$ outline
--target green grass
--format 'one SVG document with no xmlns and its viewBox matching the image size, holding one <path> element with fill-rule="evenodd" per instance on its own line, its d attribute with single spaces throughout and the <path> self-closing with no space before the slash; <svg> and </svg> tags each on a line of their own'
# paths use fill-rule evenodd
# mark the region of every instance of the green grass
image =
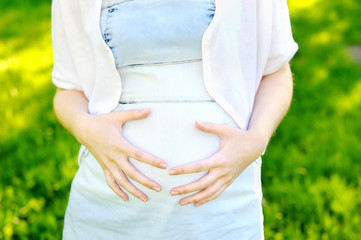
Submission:
<svg viewBox="0 0 361 240">
<path fill-rule="evenodd" d="M 0 239 L 60 239 L 63 222 L 64 211 L 66 207 L 70 183 L 77 169 L 76 156 L 78 145 L 75 141 L 58 123 L 52 110 L 52 98 L 55 89 L 50 82 L 50 76 L 52 65 L 52 52 L 50 38 L 50 1 L 37 1 L 23 0 L 19 2 L 6 1 L 2 0 L 0 4 L 0 86 L 0 127 Z"/>
<path fill-rule="evenodd" d="M 334 1 L 306 1 L 290 0 L 289 3 L 295 40 L 299 43 L 300 49 L 292 63 L 295 80 L 295 91 L 291 109 L 273 138 L 263 159 L 262 174 L 266 239 L 358 239 L 361 228 L 361 167 L 360 163 L 361 147 L 361 66 L 352 61 L 347 51 L 348 46 L 361 45 L 361 22 L 359 18 L 361 10 L 361 2 L 356 0 Z M 79 146 L 72 136 L 59 125 L 52 110 L 52 98 L 55 88 L 51 83 L 52 52 L 50 38 L 50 0 L 23 0 L 19 2 L 1 0 L 0 8 L 0 155 L 0 239 L 60 239 L 71 181 L 77 169 L 76 155 Z"/>
</svg>

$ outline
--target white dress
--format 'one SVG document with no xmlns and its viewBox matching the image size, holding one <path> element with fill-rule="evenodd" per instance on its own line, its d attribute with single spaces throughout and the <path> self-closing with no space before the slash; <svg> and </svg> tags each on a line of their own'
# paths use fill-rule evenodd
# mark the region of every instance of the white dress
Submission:
<svg viewBox="0 0 361 240">
<path fill-rule="evenodd" d="M 179 165 L 208 158 L 218 151 L 220 140 L 219 136 L 198 130 L 195 125 L 196 120 L 237 126 L 230 116 L 211 98 L 204 87 L 202 71 L 201 41 L 203 33 L 212 19 L 216 7 L 214 0 L 117 0 L 103 2 L 101 21 L 101 30 L 105 41 L 113 52 L 117 68 L 122 80 L 122 94 L 119 105 L 115 111 L 150 108 L 151 112 L 147 118 L 129 122 L 123 125 L 122 134 L 133 145 L 166 161 L 169 168 Z M 81 157 L 81 164 L 72 183 L 70 195 L 64 222 L 63 239 L 172 239 L 200 240 L 205 239 L 263 239 L 263 219 L 261 203 L 262 197 L 260 172 L 261 168 L 261 158 L 255 161 L 216 199 L 198 207 L 192 205 L 180 206 L 178 201 L 186 195 L 171 196 L 169 192 L 173 187 L 183 185 L 199 179 L 206 172 L 169 177 L 168 172 L 129 158 L 137 169 L 160 184 L 163 190 L 158 193 L 130 180 L 150 199 L 145 203 L 129 194 L 129 202 L 124 202 L 108 187 L 102 169 L 91 153 L 86 150 Z"/>
</svg>

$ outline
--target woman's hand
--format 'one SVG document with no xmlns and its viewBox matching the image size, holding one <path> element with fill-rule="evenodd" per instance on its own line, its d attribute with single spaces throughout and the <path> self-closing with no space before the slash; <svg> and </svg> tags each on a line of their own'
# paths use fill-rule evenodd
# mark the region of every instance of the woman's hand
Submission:
<svg viewBox="0 0 361 240">
<path fill-rule="evenodd" d="M 242 130 L 228 125 L 208 123 L 204 124 L 196 123 L 197 128 L 203 131 L 219 135 L 221 138 L 220 150 L 208 159 L 177 167 L 170 169 L 170 175 L 182 174 L 200 172 L 208 170 L 208 173 L 195 182 L 182 186 L 171 189 L 171 195 L 183 194 L 200 191 L 190 196 L 181 199 L 180 204 L 184 205 L 189 203 L 193 203 L 198 206 L 216 198 L 242 173 L 244 169 L 259 157 L 264 151 L 272 135 L 289 108 L 292 96 L 293 82 L 290 66 L 288 62 L 277 71 L 263 77 L 256 94 L 254 105 L 247 131 Z"/>
<path fill-rule="evenodd" d="M 148 116 L 150 112 L 149 108 L 141 110 L 122 111 L 99 115 L 85 115 L 78 121 L 79 129 L 77 136 L 80 143 L 87 147 L 99 163 L 104 172 L 106 180 L 110 188 L 120 197 L 125 201 L 129 199 L 127 194 L 121 188 L 126 190 L 133 195 L 143 201 L 147 201 L 147 196 L 133 185 L 129 180 L 128 177 L 145 186 L 158 192 L 161 190 L 161 186 L 157 183 L 144 175 L 135 168 L 127 158 L 130 157 L 158 168 L 166 169 L 168 165 L 164 161 L 131 145 L 122 135 L 122 125 L 129 121 L 142 119 Z"/>
<path fill-rule="evenodd" d="M 172 168 L 169 172 L 170 175 L 175 175 L 208 171 L 205 175 L 198 180 L 183 186 L 176 187 L 171 190 L 171 195 L 183 194 L 200 191 L 192 195 L 179 200 L 181 205 L 192 203 L 196 206 L 206 203 L 218 197 L 246 168 L 262 154 L 267 144 L 261 137 L 255 133 L 239 129 L 226 124 L 203 123 L 196 121 L 196 127 L 200 130 L 219 135 L 221 140 L 219 151 L 207 159 L 185 165 Z"/>
</svg>

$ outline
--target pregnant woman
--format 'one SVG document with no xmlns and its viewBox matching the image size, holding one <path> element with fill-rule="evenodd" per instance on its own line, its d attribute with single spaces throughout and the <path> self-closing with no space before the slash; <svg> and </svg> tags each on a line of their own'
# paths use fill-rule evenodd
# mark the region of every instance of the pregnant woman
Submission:
<svg viewBox="0 0 361 240">
<path fill-rule="evenodd" d="M 261 157 L 273 133 L 288 109 L 292 94 L 292 76 L 288 63 L 298 48 L 292 37 L 286 0 L 226 0 L 52 0 L 52 33 L 54 56 L 53 82 L 58 88 L 54 101 L 54 109 L 59 120 L 81 143 L 78 161 L 79 168 L 73 180 L 64 222 L 63 239 L 198 239 L 263 239 L 263 227 L 261 177 Z"/>
</svg>

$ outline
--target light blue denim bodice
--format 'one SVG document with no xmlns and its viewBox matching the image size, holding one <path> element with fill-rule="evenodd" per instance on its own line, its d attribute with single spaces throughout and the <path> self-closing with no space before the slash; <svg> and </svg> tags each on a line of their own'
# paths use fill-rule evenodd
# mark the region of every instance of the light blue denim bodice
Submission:
<svg viewBox="0 0 361 240">
<path fill-rule="evenodd" d="M 105 41 L 112 51 L 114 55 L 116 65 L 118 69 L 130 66 L 176 62 L 198 61 L 202 59 L 202 39 L 203 35 L 213 18 L 215 11 L 215 0 L 103 0 L 101 19 L 101 30 Z"/>
</svg>

